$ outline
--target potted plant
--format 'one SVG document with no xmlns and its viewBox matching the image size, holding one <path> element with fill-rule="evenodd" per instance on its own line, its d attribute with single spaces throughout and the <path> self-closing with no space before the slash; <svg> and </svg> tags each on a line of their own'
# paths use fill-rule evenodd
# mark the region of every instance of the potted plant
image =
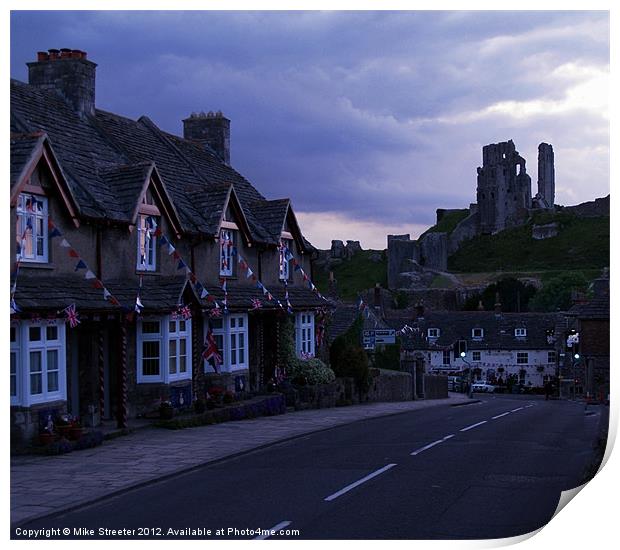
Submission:
<svg viewBox="0 0 620 550">
<path fill-rule="evenodd" d="M 60 415 L 56 418 L 55 425 L 55 430 L 60 437 L 61 438 L 68 438 L 71 427 L 72 420 L 71 416 L 67 414 L 62 414 L 64 415 Z"/>
<path fill-rule="evenodd" d="M 43 446 L 47 446 L 54 442 L 56 438 L 55 434 L 53 432 L 49 431 L 47 427 L 46 426 L 39 434 L 39 443 Z"/>
<path fill-rule="evenodd" d="M 68 439 L 72 441 L 77 441 L 82 435 L 82 427 L 79 418 L 76 417 L 71 420 L 68 433 Z"/>
<path fill-rule="evenodd" d="M 213 400 L 214 404 L 221 404 L 223 399 L 224 390 L 222 387 L 216 386 L 212 386 L 214 387 L 209 388 L 207 392 L 211 399 Z"/>
</svg>

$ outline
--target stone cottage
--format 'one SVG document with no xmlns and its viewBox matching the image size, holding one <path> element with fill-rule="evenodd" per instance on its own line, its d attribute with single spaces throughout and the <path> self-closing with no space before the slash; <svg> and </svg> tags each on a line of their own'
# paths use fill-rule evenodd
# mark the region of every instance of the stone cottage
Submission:
<svg viewBox="0 0 620 550">
<path fill-rule="evenodd" d="M 95 65 L 83 51 L 64 49 L 38 53 L 38 60 L 28 63 L 29 83 L 11 81 L 11 349 L 10 375 L 12 435 L 23 440 L 35 436 L 45 418 L 59 411 L 81 416 L 83 423 L 97 425 L 104 420 L 115 420 L 122 428 L 130 418 L 153 409 L 164 399 L 183 409 L 214 384 L 236 391 L 259 390 L 284 371 L 279 348 L 283 326 L 294 325 L 297 354 L 313 355 L 321 312 L 327 304 L 311 281 L 314 249 L 304 238 L 289 199 L 268 200 L 230 165 L 230 121 L 220 113 L 194 114 L 185 119 L 183 138 L 163 131 L 146 116 L 134 120 L 95 108 Z"/>
</svg>

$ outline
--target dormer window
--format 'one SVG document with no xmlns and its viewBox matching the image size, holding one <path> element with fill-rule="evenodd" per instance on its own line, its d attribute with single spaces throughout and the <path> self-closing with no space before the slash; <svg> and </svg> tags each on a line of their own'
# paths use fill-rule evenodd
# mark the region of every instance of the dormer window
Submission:
<svg viewBox="0 0 620 550">
<path fill-rule="evenodd" d="M 155 216 L 140 214 L 138 217 L 138 244 L 137 271 L 156 271 L 157 267 L 156 248 L 156 241 L 155 232 L 159 224 L 159 217 Z"/>
<path fill-rule="evenodd" d="M 220 253 L 219 256 L 220 267 L 219 274 L 223 277 L 230 277 L 234 275 L 234 267 L 235 245 L 237 231 L 235 229 L 222 227 L 220 231 L 219 244 Z M 229 223 L 226 225 L 234 225 Z"/>
<path fill-rule="evenodd" d="M 483 339 L 484 335 L 484 330 L 481 328 L 473 328 L 472 331 L 472 339 L 476 340 L 480 340 Z"/>
<path fill-rule="evenodd" d="M 290 261 L 288 258 L 291 252 L 292 244 L 292 240 L 286 239 L 281 239 L 279 247 L 279 281 L 286 281 L 290 280 Z"/>
<path fill-rule="evenodd" d="M 527 335 L 527 330 L 524 328 L 516 328 L 514 333 L 515 335 L 515 337 L 526 337 Z"/>
<path fill-rule="evenodd" d="M 428 330 L 427 332 L 428 338 L 439 338 L 440 334 L 440 329 L 438 328 L 428 328 Z"/>
<path fill-rule="evenodd" d="M 45 196 L 23 193 L 18 196 L 16 211 L 17 215 L 16 226 L 16 254 L 19 261 L 43 263 L 48 263 L 48 202 Z"/>
</svg>

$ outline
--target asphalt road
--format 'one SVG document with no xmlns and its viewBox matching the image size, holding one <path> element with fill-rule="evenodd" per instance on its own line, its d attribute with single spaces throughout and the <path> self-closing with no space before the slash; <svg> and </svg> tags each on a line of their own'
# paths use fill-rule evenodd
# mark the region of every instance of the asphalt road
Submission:
<svg viewBox="0 0 620 550">
<path fill-rule="evenodd" d="M 584 468 L 591 459 L 598 421 L 597 407 L 585 412 L 583 404 L 565 401 L 546 401 L 540 397 L 479 395 L 483 402 L 459 407 L 438 407 L 363 421 L 295 439 L 156 483 L 57 517 L 42 519 L 21 527 L 29 529 L 59 529 L 57 538 L 68 538 L 62 531 L 78 538 L 116 538 L 109 530 L 128 530 L 125 538 L 254 538 L 273 528 L 270 538 L 315 539 L 478 539 L 510 537 L 527 533 L 545 525 L 555 512 L 561 491 L 579 486 Z M 78 535 L 79 528 L 93 531 Z"/>
</svg>

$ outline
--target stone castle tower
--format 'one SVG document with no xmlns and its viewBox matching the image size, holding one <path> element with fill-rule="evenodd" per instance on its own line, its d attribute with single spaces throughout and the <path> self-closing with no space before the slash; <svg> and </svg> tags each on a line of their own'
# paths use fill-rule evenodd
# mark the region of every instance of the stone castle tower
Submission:
<svg viewBox="0 0 620 550">
<path fill-rule="evenodd" d="M 504 142 L 483 146 L 483 166 L 478 168 L 477 185 L 477 200 L 481 233 L 486 234 L 495 233 L 512 226 L 517 225 L 527 217 L 527 212 L 531 207 L 531 178 L 526 172 L 526 161 L 516 150 L 513 141 Z"/>
<path fill-rule="evenodd" d="M 554 154 L 552 145 L 545 143 L 540 143 L 538 149 L 538 192 L 535 198 L 535 206 L 546 208 L 553 208 L 554 202 L 555 186 Z"/>
</svg>

